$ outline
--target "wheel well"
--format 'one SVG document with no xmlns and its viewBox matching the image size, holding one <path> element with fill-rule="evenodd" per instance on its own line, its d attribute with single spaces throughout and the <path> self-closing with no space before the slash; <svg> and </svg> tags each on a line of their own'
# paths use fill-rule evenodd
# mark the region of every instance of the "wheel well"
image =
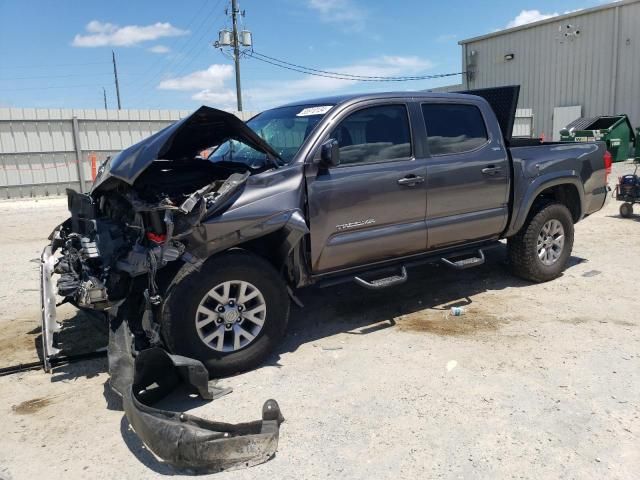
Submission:
<svg viewBox="0 0 640 480">
<path fill-rule="evenodd" d="M 268 262 L 280 273 L 287 284 L 291 285 L 295 285 L 296 281 L 293 272 L 289 269 L 288 252 L 284 247 L 287 239 L 287 232 L 283 229 L 276 231 L 261 237 L 244 242 L 233 247 L 233 249 L 241 249 L 252 253 L 262 258 Z"/>
<path fill-rule="evenodd" d="M 565 205 L 569 210 L 572 216 L 573 222 L 575 223 L 581 218 L 581 205 L 579 193 L 575 185 L 569 184 L 561 184 L 546 189 L 539 193 L 534 202 L 534 204 L 542 201 L 549 200 Z"/>
<path fill-rule="evenodd" d="M 282 231 L 277 231 L 267 235 L 239 244 L 234 247 L 248 251 L 266 260 L 279 271 L 282 265 L 282 260 L 279 254 L 280 252 L 280 246 L 283 239 Z"/>
</svg>

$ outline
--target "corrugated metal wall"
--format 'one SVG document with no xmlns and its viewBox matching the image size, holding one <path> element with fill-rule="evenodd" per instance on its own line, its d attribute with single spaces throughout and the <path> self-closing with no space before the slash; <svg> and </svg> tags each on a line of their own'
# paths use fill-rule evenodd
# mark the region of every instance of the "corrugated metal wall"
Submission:
<svg viewBox="0 0 640 480">
<path fill-rule="evenodd" d="M 0 108 L 0 198 L 24 197 L 63 194 L 66 187 L 80 190 L 80 177 L 85 179 L 84 189 L 89 189 L 91 181 L 91 165 L 89 154 L 96 154 L 98 165 L 107 157 L 139 141 L 191 112 L 186 110 L 91 110 L 8 108 Z M 252 112 L 233 112 L 244 121 L 252 116 Z"/>
<path fill-rule="evenodd" d="M 548 139 L 553 137 L 552 117 L 554 107 L 582 105 L 584 116 L 624 113 L 629 114 L 633 125 L 640 125 L 640 2 L 630 1 L 618 3 L 590 12 L 579 12 L 558 20 L 463 42 L 463 61 L 467 70 L 474 70 L 473 79 L 468 81 L 468 89 L 517 84 L 521 85 L 519 108 L 532 108 L 536 120 L 534 135 L 544 134 Z M 580 35 L 566 37 L 564 32 L 580 30 Z M 505 54 L 514 54 L 513 60 L 505 60 Z"/>
</svg>

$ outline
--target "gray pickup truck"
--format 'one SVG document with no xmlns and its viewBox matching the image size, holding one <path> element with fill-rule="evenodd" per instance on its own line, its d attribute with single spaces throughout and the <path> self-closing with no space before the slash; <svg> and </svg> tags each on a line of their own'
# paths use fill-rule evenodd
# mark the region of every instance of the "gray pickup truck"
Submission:
<svg viewBox="0 0 640 480">
<path fill-rule="evenodd" d="M 160 345 L 171 352 L 200 360 L 214 376 L 225 375 L 255 367 L 270 353 L 285 332 L 295 289 L 315 284 L 353 281 L 368 289 L 390 288 L 407 281 L 410 266 L 425 262 L 440 262 L 459 270 L 483 264 L 485 249 L 506 238 L 508 255 L 514 274 L 537 283 L 553 279 L 562 274 L 572 250 L 575 223 L 604 206 L 611 159 L 603 143 L 542 143 L 537 140 L 511 138 L 519 87 L 509 87 L 456 94 L 394 93 L 339 96 L 291 104 L 262 112 L 245 124 L 232 115 L 206 106 L 103 163 L 89 195 L 68 191 L 70 218 L 54 230 L 42 257 L 43 335 L 45 362 L 59 354 L 53 334 L 60 329 L 55 314 L 57 296 L 83 309 L 101 310 L 127 321 L 138 350 Z M 210 156 L 200 153 L 214 146 Z"/>
</svg>

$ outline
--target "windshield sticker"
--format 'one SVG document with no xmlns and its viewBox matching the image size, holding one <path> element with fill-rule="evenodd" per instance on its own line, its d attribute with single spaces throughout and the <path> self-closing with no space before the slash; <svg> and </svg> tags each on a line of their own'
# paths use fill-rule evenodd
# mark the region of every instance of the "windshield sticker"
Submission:
<svg viewBox="0 0 640 480">
<path fill-rule="evenodd" d="M 298 117 L 316 115 L 320 115 L 324 114 L 332 108 L 332 106 L 318 106 L 314 107 L 311 107 L 305 108 L 296 115 Z"/>
</svg>

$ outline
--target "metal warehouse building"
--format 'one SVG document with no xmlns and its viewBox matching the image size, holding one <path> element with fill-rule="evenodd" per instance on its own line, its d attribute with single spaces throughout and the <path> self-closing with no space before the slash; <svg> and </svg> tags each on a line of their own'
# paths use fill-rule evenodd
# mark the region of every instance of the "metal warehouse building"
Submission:
<svg viewBox="0 0 640 480">
<path fill-rule="evenodd" d="M 546 19 L 541 21 L 461 41 L 463 70 L 467 72 L 462 85 L 439 88 L 433 91 L 449 91 L 459 89 L 472 89 L 519 84 L 521 89 L 514 134 L 559 139 L 559 130 L 575 118 L 624 113 L 629 114 L 633 127 L 640 126 L 640 0 L 625 0 Z"/>
</svg>

